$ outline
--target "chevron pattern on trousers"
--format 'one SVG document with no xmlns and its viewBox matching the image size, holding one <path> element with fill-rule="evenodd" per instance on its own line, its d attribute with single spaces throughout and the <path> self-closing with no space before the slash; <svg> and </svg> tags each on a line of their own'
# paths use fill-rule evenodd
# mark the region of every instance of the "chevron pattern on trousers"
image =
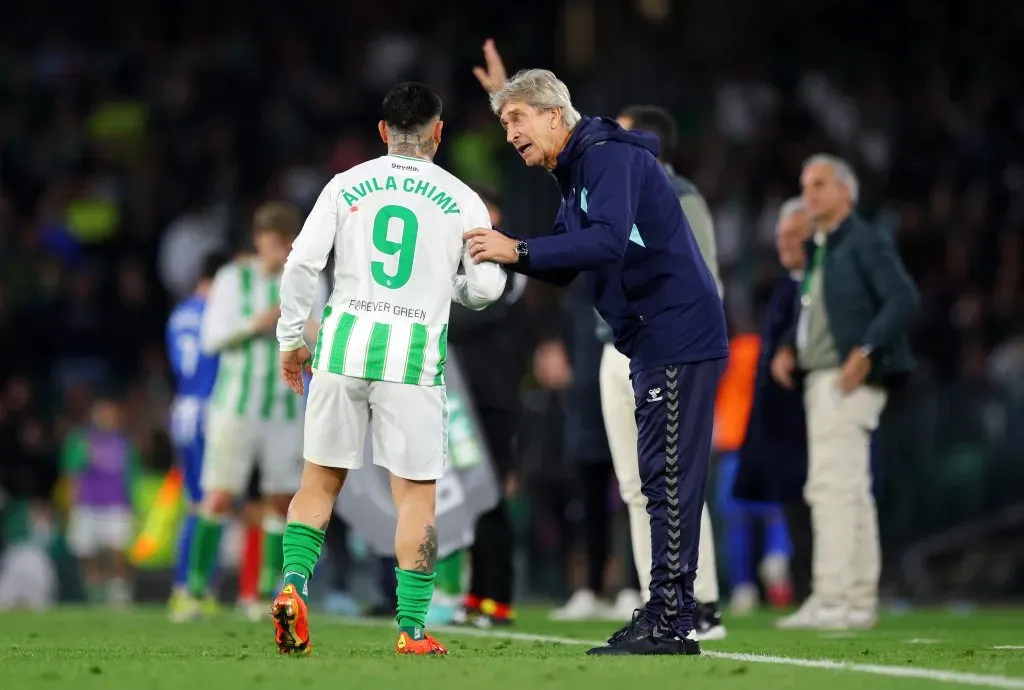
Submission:
<svg viewBox="0 0 1024 690">
<path fill-rule="evenodd" d="M 681 520 L 679 490 L 679 384 L 677 367 L 668 367 L 665 371 L 666 378 L 665 393 L 666 415 L 665 454 L 665 485 L 667 520 L 667 561 L 669 582 L 663 589 L 664 608 L 655 626 L 655 635 L 672 635 L 672 621 L 679 616 L 682 606 L 680 585 L 684 569 L 681 562 Z"/>
</svg>

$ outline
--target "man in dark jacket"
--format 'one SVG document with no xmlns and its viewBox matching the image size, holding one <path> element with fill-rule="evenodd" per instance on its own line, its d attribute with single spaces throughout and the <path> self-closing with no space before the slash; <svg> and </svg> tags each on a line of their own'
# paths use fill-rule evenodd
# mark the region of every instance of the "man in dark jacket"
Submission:
<svg viewBox="0 0 1024 690">
<path fill-rule="evenodd" d="M 699 654 L 693 622 L 694 600 L 693 588 L 717 387 L 728 352 L 724 311 L 713 277 L 705 264 L 669 178 L 657 159 L 657 138 L 646 132 L 627 132 L 611 119 L 582 117 L 572 105 L 567 87 L 548 70 L 522 71 L 491 94 L 491 105 L 524 163 L 553 172 L 563 198 L 552 235 L 524 241 L 482 227 L 466 233 L 470 254 L 478 261 L 492 260 L 547 282 L 566 285 L 582 270 L 594 306 L 613 331 L 616 348 L 628 357 L 637 406 L 638 453 L 643 492 L 647 496 L 652 536 L 651 599 L 632 623 L 610 638 L 608 645 L 590 650 L 593 654 Z M 685 415 L 680 413 L 680 400 L 686 400 Z"/>
<path fill-rule="evenodd" d="M 605 426 L 621 496 L 628 508 L 634 561 L 643 593 L 642 599 L 646 602 L 651 568 L 650 520 L 647 511 L 647 499 L 643 494 L 637 459 L 637 428 L 633 413 L 635 402 L 629 372 L 629 360 L 614 347 L 612 330 L 602 321 L 597 334 L 605 344 L 601 363 L 600 390 Z M 724 289 L 719 275 L 713 219 L 706 202 L 693 183 L 677 174 L 670 162 L 674 157 L 677 137 L 675 120 L 663 109 L 655 106 L 632 106 L 623 111 L 616 120 L 627 130 L 648 130 L 658 138 L 659 160 L 671 182 L 703 258 L 715 280 L 720 297 Z M 693 588 L 697 602 L 694 624 L 701 640 L 722 640 L 727 633 L 718 608 L 719 594 L 715 542 L 709 511 L 705 503 L 702 513 L 698 565 Z"/>
<path fill-rule="evenodd" d="M 870 437 L 886 404 L 886 382 L 904 375 L 914 367 L 907 337 L 909 322 L 919 307 L 919 295 L 890 237 L 853 213 L 859 185 L 850 165 L 833 156 L 817 155 L 805 162 L 801 179 L 804 204 L 815 226 L 815 237 L 806 247 L 808 259 L 795 304 L 796 322 L 772 361 L 772 376 L 784 387 L 794 387 L 793 372 L 801 371 L 807 420 L 809 461 L 805 497 L 811 509 L 814 534 L 812 596 L 797 613 L 779 622 L 781 628 L 870 628 L 876 624 L 881 557 L 870 463 Z"/>
</svg>

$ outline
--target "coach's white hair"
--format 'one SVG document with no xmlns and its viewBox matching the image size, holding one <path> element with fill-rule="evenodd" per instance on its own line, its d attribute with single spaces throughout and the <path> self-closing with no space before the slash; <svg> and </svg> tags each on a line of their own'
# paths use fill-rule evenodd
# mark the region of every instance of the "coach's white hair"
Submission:
<svg viewBox="0 0 1024 690">
<path fill-rule="evenodd" d="M 805 208 L 801 197 L 792 197 L 788 199 L 781 205 L 778 219 L 780 223 L 791 216 L 799 212 L 803 212 Z"/>
<path fill-rule="evenodd" d="M 531 69 L 518 72 L 499 89 L 490 95 L 490 102 L 493 112 L 498 116 L 506 103 L 520 101 L 540 111 L 549 111 L 560 107 L 562 122 L 571 129 L 580 121 L 582 115 L 573 107 L 568 87 L 550 71 L 541 69 Z"/>
<path fill-rule="evenodd" d="M 830 166 L 837 182 L 847 187 L 851 198 L 851 204 L 855 206 L 858 202 L 859 196 L 859 181 L 851 166 L 843 159 L 830 154 L 820 153 L 812 156 L 804 162 L 803 169 L 806 170 L 809 166 L 817 164 L 824 164 Z"/>
</svg>

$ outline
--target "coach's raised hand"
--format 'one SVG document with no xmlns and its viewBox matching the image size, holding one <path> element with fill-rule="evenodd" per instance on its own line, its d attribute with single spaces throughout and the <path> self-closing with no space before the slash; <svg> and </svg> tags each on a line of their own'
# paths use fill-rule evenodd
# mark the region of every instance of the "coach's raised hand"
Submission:
<svg viewBox="0 0 1024 690">
<path fill-rule="evenodd" d="M 497 91 L 507 81 L 507 73 L 501 57 L 497 50 L 493 39 L 488 38 L 483 45 L 486 68 L 477 66 L 473 68 L 473 73 L 488 94 Z"/>
<path fill-rule="evenodd" d="M 282 379 L 286 385 L 299 395 L 304 395 L 303 371 L 312 375 L 310 350 L 304 345 L 295 350 L 280 352 L 280 370 Z"/>
<path fill-rule="evenodd" d="M 515 249 L 516 244 L 515 240 L 495 230 L 486 228 L 475 228 L 466 232 L 464 236 L 468 244 L 469 252 L 475 263 L 487 261 L 503 264 L 513 264 L 518 262 L 519 256 Z"/>
</svg>

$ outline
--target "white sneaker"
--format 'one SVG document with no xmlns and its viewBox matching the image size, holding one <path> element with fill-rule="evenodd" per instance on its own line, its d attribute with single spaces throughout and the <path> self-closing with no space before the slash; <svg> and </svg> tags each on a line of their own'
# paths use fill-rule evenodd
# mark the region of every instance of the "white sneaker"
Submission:
<svg viewBox="0 0 1024 690">
<path fill-rule="evenodd" d="M 619 592 L 613 605 L 607 609 L 608 617 L 609 620 L 625 621 L 630 621 L 635 610 L 643 607 L 642 597 L 638 590 L 623 589 Z"/>
<path fill-rule="evenodd" d="M 552 611 L 549 618 L 554 621 L 572 621 L 596 619 L 601 619 L 608 615 L 607 611 L 608 607 L 598 599 L 592 591 L 588 589 L 576 590 L 564 605 Z"/>
<path fill-rule="evenodd" d="M 732 591 L 729 604 L 730 606 L 730 613 L 737 616 L 744 616 L 749 615 L 758 608 L 759 602 L 759 594 L 756 586 L 752 584 L 743 584 L 735 587 Z"/>
<path fill-rule="evenodd" d="M 849 629 L 848 614 L 845 609 L 837 607 L 826 607 L 819 605 L 814 599 L 809 599 L 802 607 L 792 615 L 776 621 L 775 627 L 780 629 L 793 630 L 807 629 L 818 630 L 844 630 Z"/>
<path fill-rule="evenodd" d="M 694 628 L 700 641 L 717 641 L 724 640 L 727 635 L 727 631 L 723 623 L 718 607 L 716 603 L 702 603 L 698 602 L 694 611 Z"/>
<path fill-rule="evenodd" d="M 851 609 L 847 615 L 847 623 L 849 628 L 854 629 L 873 629 L 877 624 L 878 620 L 878 616 L 875 609 Z"/>
</svg>

